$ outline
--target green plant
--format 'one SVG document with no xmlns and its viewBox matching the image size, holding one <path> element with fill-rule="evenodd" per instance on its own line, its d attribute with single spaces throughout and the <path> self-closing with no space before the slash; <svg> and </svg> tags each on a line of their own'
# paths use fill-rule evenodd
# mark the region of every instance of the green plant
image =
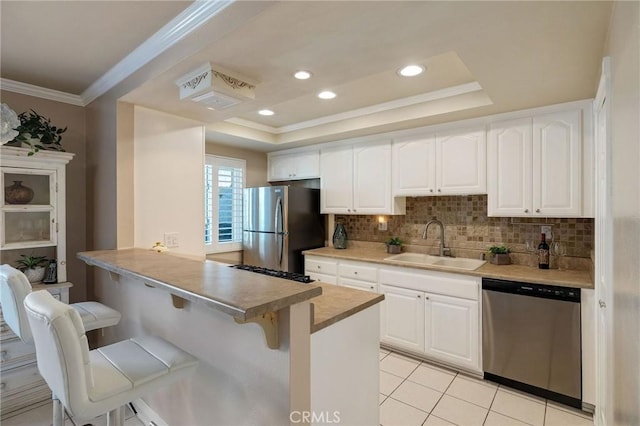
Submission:
<svg viewBox="0 0 640 426">
<path fill-rule="evenodd" d="M 13 140 L 30 146 L 31 150 L 28 154 L 30 156 L 41 150 L 47 150 L 64 151 L 61 145 L 62 135 L 67 129 L 67 127 L 59 128 L 53 125 L 50 119 L 42 116 L 32 109 L 30 112 L 22 112 L 18 117 L 21 123 L 16 129 L 20 134 Z"/>
<path fill-rule="evenodd" d="M 48 261 L 45 256 L 33 256 L 21 255 L 22 259 L 15 261 L 19 265 L 18 268 L 22 271 L 29 269 L 34 269 L 40 266 Z"/>
<path fill-rule="evenodd" d="M 510 249 L 508 247 L 504 246 L 494 246 L 496 245 L 489 247 L 489 250 L 488 248 L 489 253 L 493 255 L 498 254 L 508 254 L 510 253 Z"/>
<path fill-rule="evenodd" d="M 398 246 L 402 245 L 402 240 L 398 237 L 393 237 L 391 238 L 384 243 L 387 245 L 393 245 Z"/>
</svg>

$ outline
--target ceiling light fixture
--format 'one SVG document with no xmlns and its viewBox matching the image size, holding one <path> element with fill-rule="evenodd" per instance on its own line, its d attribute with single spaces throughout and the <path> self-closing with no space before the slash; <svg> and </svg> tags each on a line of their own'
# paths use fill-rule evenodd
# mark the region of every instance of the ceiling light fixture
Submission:
<svg viewBox="0 0 640 426">
<path fill-rule="evenodd" d="M 318 98 L 326 100 L 332 99 L 336 97 L 336 95 L 334 92 L 328 91 L 322 91 L 318 95 L 317 94 Z"/>
<path fill-rule="evenodd" d="M 398 70 L 398 74 L 405 77 L 411 77 L 416 76 L 424 72 L 425 70 L 426 69 L 422 66 L 418 65 L 408 65 Z"/>
<path fill-rule="evenodd" d="M 296 79 L 303 80 L 309 79 L 312 75 L 309 71 L 302 70 L 298 70 L 300 71 L 295 72 L 294 76 Z"/>
<path fill-rule="evenodd" d="M 257 112 L 260 113 L 258 114 L 265 116 L 271 116 L 275 114 L 274 111 L 267 109 L 263 109 Z"/>
</svg>

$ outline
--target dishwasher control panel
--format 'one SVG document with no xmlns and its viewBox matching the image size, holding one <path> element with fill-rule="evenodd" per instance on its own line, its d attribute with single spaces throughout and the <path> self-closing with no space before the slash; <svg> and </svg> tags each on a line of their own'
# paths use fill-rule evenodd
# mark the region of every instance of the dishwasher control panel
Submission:
<svg viewBox="0 0 640 426">
<path fill-rule="evenodd" d="M 541 284 L 526 283 L 513 281 L 483 278 L 482 285 L 483 290 L 494 291 L 515 294 L 519 294 L 524 296 L 539 297 L 580 303 L 580 288 L 575 288 L 558 286 Z"/>
</svg>

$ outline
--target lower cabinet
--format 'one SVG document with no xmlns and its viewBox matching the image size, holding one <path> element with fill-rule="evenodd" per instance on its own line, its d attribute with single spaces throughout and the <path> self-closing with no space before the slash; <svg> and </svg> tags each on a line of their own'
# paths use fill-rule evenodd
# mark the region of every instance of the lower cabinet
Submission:
<svg viewBox="0 0 640 426">
<path fill-rule="evenodd" d="M 425 354 L 432 358 L 451 363 L 474 370 L 481 370 L 479 359 L 479 310 L 478 301 L 474 301 L 427 293 L 425 297 Z"/>
<path fill-rule="evenodd" d="M 482 372 L 480 337 L 481 330 L 480 303 L 481 278 L 460 274 L 378 264 L 308 255 L 305 258 L 305 273 L 320 281 L 385 294 L 385 299 L 381 304 L 381 331 L 380 342 L 386 345 L 429 359 L 473 372 Z"/>
<path fill-rule="evenodd" d="M 403 349 L 420 352 L 424 352 L 425 346 L 425 325 L 424 292 L 384 285 L 380 285 L 380 292 L 385 295 L 385 299 L 381 305 L 381 342 Z"/>
<path fill-rule="evenodd" d="M 381 342 L 387 345 L 411 352 L 429 359 L 476 372 L 482 372 L 480 340 L 480 279 L 459 274 L 395 267 L 381 267 L 379 271 L 380 292 L 385 294 L 381 312 Z"/>
</svg>

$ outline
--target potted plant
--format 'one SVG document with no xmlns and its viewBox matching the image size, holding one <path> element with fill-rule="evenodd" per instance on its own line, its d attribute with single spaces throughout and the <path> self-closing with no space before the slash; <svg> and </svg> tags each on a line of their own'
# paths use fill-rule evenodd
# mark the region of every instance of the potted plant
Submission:
<svg viewBox="0 0 640 426">
<path fill-rule="evenodd" d="M 44 277 L 46 269 L 42 265 L 49 262 L 45 256 L 33 256 L 21 255 L 22 258 L 15 263 L 19 264 L 18 269 L 22 271 L 31 283 L 42 281 Z"/>
<path fill-rule="evenodd" d="M 491 258 L 490 263 L 498 265 L 507 265 L 511 263 L 509 254 L 511 250 L 505 246 L 497 246 L 493 245 L 488 250 Z"/>
<path fill-rule="evenodd" d="M 62 135 L 67 129 L 67 127 L 59 128 L 53 125 L 50 119 L 42 116 L 32 109 L 30 112 L 24 112 L 18 115 L 20 125 L 14 129 L 20 133 L 10 144 L 19 146 L 26 145 L 32 150 L 27 154 L 30 156 L 41 150 L 47 150 L 64 151 L 61 145 Z"/>
<path fill-rule="evenodd" d="M 391 238 L 385 242 L 387 249 L 387 253 L 393 254 L 397 254 L 401 252 L 402 240 L 398 237 L 393 237 Z"/>
</svg>

